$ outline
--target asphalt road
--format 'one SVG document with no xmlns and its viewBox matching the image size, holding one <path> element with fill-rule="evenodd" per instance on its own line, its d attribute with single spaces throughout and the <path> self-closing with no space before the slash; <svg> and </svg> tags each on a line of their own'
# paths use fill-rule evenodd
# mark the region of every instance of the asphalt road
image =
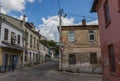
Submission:
<svg viewBox="0 0 120 81">
<path fill-rule="evenodd" d="M 37 65 L 31 67 L 27 67 L 21 70 L 16 71 L 13 73 L 6 74 L 2 76 L 0 76 L 0 81 L 102 81 L 102 77 L 101 75 L 91 74 L 86 74 L 74 73 L 62 72 L 58 71 L 58 63 L 53 61 L 49 62 L 47 62 L 43 64 Z"/>
</svg>

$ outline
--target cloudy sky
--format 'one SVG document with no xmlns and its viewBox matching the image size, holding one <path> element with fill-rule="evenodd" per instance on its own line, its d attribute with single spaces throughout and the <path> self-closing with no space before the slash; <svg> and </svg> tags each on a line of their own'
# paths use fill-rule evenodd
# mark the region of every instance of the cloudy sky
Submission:
<svg viewBox="0 0 120 81">
<path fill-rule="evenodd" d="M 81 24 L 81 21 L 84 17 L 87 20 L 88 24 L 97 24 L 97 17 L 95 13 L 90 13 L 91 5 L 92 7 L 93 0 L 0 0 L 0 4 L 2 7 L 1 12 L 5 14 L 7 14 L 16 18 L 21 19 L 22 19 L 22 15 L 25 14 L 27 16 L 26 21 L 35 23 L 36 29 L 39 29 L 41 34 L 45 36 L 50 40 L 58 40 L 58 35 L 57 26 L 59 25 L 59 21 L 58 14 L 59 9 L 63 9 L 64 10 L 63 17 L 66 13 L 67 16 L 64 18 L 62 18 L 62 24 L 65 25 Z"/>
</svg>

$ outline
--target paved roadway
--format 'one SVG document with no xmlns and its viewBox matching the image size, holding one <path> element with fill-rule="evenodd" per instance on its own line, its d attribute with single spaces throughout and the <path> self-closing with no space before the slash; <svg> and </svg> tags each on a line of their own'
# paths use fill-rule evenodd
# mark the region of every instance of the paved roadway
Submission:
<svg viewBox="0 0 120 81">
<path fill-rule="evenodd" d="M 0 77 L 0 81 L 102 81 L 102 77 L 101 75 L 91 74 L 85 74 L 75 73 L 61 72 L 57 70 L 58 64 L 59 63 L 55 62 L 51 61 L 52 62 L 46 62 L 46 63 L 34 66 L 25 68 L 22 70 L 18 70 L 13 73 L 8 73 L 1 76 Z"/>
</svg>

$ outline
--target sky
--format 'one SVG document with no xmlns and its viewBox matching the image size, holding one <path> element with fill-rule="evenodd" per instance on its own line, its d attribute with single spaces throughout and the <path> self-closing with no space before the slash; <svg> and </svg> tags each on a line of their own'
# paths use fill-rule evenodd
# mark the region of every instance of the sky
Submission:
<svg viewBox="0 0 120 81">
<path fill-rule="evenodd" d="M 40 33 L 46 37 L 50 40 L 54 40 L 57 41 L 59 40 L 57 27 L 59 24 L 59 20 L 58 15 L 59 9 L 63 9 L 63 16 L 66 15 L 67 15 L 66 17 L 62 17 L 62 25 L 77 25 L 81 24 L 81 21 L 84 17 L 88 23 L 89 24 L 98 24 L 97 17 L 96 13 L 90 13 L 91 5 L 92 7 L 93 0 L 0 0 L 0 4 L 2 7 L 1 12 L 8 15 L 16 18 L 20 19 L 24 18 L 22 16 L 24 13 L 26 16 L 26 21 L 28 22 L 32 22 L 36 26 L 36 30 L 40 30 Z"/>
</svg>

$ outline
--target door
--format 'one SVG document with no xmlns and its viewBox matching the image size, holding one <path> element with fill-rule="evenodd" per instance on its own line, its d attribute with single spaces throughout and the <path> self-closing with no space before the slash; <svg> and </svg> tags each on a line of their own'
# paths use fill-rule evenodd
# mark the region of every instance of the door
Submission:
<svg viewBox="0 0 120 81">
<path fill-rule="evenodd" d="M 8 54 L 3 54 L 3 71 L 6 72 L 7 71 L 8 61 Z"/>
</svg>

